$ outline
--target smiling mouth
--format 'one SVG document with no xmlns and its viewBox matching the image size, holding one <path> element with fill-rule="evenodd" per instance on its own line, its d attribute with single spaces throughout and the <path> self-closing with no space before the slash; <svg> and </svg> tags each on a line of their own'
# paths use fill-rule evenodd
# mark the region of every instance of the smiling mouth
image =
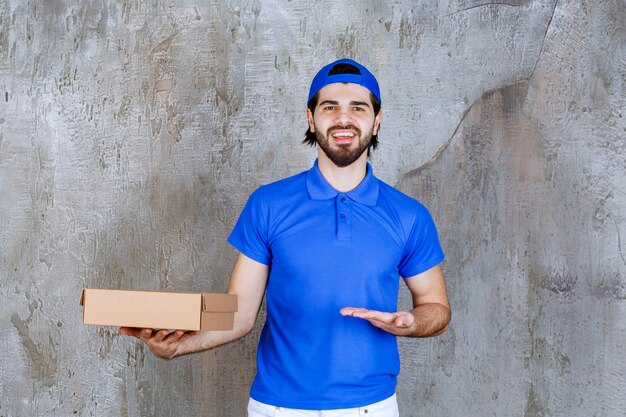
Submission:
<svg viewBox="0 0 626 417">
<path fill-rule="evenodd" d="M 335 127 L 328 130 L 328 136 L 332 136 L 332 137 L 336 144 L 340 145 L 344 144 L 348 144 L 352 143 L 354 139 L 360 135 L 360 131 L 356 128 L 352 127 Z"/>
<path fill-rule="evenodd" d="M 337 132 L 332 134 L 332 136 L 337 144 L 348 144 L 352 142 L 355 136 L 356 135 L 352 132 Z"/>
</svg>

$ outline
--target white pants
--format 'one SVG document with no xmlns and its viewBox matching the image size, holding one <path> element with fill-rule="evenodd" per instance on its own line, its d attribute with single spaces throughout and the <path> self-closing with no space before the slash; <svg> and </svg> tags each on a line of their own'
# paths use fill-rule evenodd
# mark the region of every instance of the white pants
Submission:
<svg viewBox="0 0 626 417">
<path fill-rule="evenodd" d="M 362 407 L 342 409 L 326 410 L 308 410 L 294 409 L 270 405 L 259 402 L 251 398 L 248 404 L 248 417 L 399 417 L 396 394 L 382 401 Z"/>
</svg>

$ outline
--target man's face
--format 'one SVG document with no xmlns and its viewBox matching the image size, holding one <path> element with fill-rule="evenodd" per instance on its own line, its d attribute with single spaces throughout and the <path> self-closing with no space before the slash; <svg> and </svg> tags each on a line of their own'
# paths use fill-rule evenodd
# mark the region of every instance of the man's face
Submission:
<svg viewBox="0 0 626 417">
<path fill-rule="evenodd" d="M 318 102 L 313 114 L 307 108 L 307 116 L 311 132 L 315 133 L 318 145 L 327 157 L 338 167 L 347 167 L 360 158 L 368 148 L 372 135 L 377 133 L 382 112 L 375 116 L 369 90 L 357 84 L 347 83 L 334 83 L 326 86 L 319 91 Z"/>
</svg>

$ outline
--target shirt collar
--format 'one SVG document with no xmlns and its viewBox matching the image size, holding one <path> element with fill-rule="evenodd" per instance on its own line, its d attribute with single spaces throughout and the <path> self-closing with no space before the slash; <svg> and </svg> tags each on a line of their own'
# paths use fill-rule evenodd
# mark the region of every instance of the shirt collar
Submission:
<svg viewBox="0 0 626 417">
<path fill-rule="evenodd" d="M 372 206 L 377 203 L 379 191 L 379 180 L 373 174 L 372 166 L 367 162 L 367 170 L 366 175 L 359 185 L 354 189 L 345 194 L 353 200 L 364 205 Z M 333 188 L 323 176 L 318 166 L 317 158 L 314 165 L 307 173 L 306 184 L 310 197 L 315 200 L 322 200 L 336 197 L 340 193 Z"/>
</svg>

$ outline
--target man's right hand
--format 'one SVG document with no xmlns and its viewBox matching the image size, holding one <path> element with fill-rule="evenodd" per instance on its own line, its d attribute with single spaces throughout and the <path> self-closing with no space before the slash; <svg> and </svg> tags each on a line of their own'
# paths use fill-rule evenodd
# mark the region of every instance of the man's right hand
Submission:
<svg viewBox="0 0 626 417">
<path fill-rule="evenodd" d="M 120 333 L 122 334 L 135 337 L 145 342 L 153 353 L 159 357 L 168 360 L 180 355 L 179 349 L 183 342 L 199 333 L 196 331 L 189 331 L 177 330 L 173 332 L 163 329 L 159 330 L 125 327 L 120 327 Z"/>
<path fill-rule="evenodd" d="M 173 332 L 164 329 L 158 330 L 127 327 L 120 327 L 120 333 L 126 335 L 135 337 L 145 342 L 156 356 L 168 360 L 178 356 L 207 350 L 225 344 L 242 337 L 251 331 L 254 326 L 264 295 L 269 273 L 269 266 L 265 265 L 239 254 L 238 258 L 232 273 L 228 293 L 238 295 L 238 310 L 235 314 L 233 330 L 225 331 L 189 331 L 177 330 Z"/>
</svg>

